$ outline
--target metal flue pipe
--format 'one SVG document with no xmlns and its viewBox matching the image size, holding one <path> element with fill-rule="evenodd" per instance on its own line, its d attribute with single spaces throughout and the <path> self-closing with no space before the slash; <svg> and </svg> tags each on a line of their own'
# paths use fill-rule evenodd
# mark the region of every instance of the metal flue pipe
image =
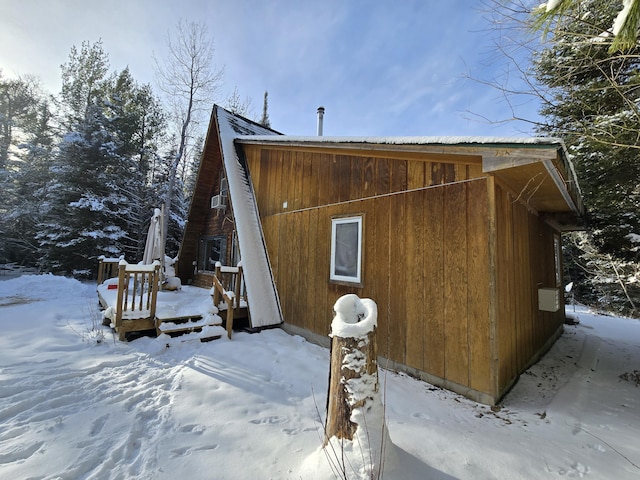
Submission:
<svg viewBox="0 0 640 480">
<path fill-rule="evenodd" d="M 323 118 L 325 110 L 324 106 L 320 106 L 317 110 L 317 135 L 322 137 L 323 133 Z"/>
</svg>

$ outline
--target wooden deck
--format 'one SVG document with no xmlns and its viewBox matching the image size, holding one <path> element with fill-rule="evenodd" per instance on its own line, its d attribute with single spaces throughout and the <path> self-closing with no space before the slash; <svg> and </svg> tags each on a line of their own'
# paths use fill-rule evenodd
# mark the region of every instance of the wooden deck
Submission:
<svg viewBox="0 0 640 480">
<path fill-rule="evenodd" d="M 120 340 L 126 340 L 132 332 L 149 333 L 157 335 L 182 336 L 186 339 L 213 340 L 222 337 L 225 333 L 231 338 L 234 317 L 238 319 L 247 318 L 246 302 L 232 292 L 225 290 L 219 280 L 214 294 L 214 290 L 184 285 L 180 290 L 170 291 L 162 290 L 159 283 L 159 267 L 152 265 L 132 265 L 119 258 L 100 258 L 99 279 L 103 281 L 97 286 L 98 300 L 104 311 L 104 325 L 110 325 L 118 334 Z"/>
<path fill-rule="evenodd" d="M 99 285 L 97 289 L 99 302 L 106 312 L 106 320 L 110 326 L 116 330 L 123 341 L 130 332 L 155 331 L 156 335 L 166 334 L 173 336 L 180 334 L 190 334 L 189 337 L 197 337 L 203 340 L 210 340 L 226 334 L 222 319 L 216 312 L 209 290 L 196 287 L 185 286 L 179 291 L 157 291 L 156 309 L 154 317 L 141 317 L 124 314 L 120 325 L 115 324 L 115 312 L 117 301 L 117 279 L 110 279 Z"/>
</svg>

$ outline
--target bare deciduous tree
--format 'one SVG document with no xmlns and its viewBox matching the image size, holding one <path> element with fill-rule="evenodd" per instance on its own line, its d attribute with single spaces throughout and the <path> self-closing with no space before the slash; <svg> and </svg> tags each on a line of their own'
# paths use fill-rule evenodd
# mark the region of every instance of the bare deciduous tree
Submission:
<svg viewBox="0 0 640 480">
<path fill-rule="evenodd" d="M 225 106 L 226 109 L 235 114 L 247 117 L 251 114 L 252 107 L 251 103 L 251 99 L 247 97 L 243 100 L 240 96 L 237 86 L 236 86 L 231 94 L 226 101 Z"/>
<path fill-rule="evenodd" d="M 222 84 L 224 70 L 215 66 L 213 62 L 214 54 L 214 45 L 204 24 L 192 22 L 188 23 L 181 20 L 176 24 L 174 36 L 167 34 L 167 53 L 163 60 L 156 59 L 156 71 L 159 87 L 164 92 L 169 109 L 179 135 L 177 148 L 170 164 L 165 202 L 165 212 L 163 224 L 163 245 L 165 244 L 168 228 L 168 220 L 178 167 L 185 158 L 185 153 L 192 137 L 191 132 L 198 123 L 202 112 L 209 107 Z"/>
</svg>

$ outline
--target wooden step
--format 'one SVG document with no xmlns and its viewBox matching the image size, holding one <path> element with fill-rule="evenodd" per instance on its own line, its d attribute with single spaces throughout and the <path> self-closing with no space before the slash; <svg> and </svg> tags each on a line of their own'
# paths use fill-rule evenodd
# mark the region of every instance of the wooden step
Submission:
<svg viewBox="0 0 640 480">
<path fill-rule="evenodd" d="M 206 326 L 199 329 L 188 331 L 184 330 L 180 332 L 175 332 L 168 334 L 172 337 L 180 341 L 194 341 L 198 340 L 201 342 L 206 342 L 219 339 L 227 336 L 226 330 L 220 326 Z"/>
<path fill-rule="evenodd" d="M 156 329 L 158 335 L 165 334 L 172 336 L 170 337 L 182 336 L 186 339 L 198 338 L 203 341 L 219 338 L 226 332 L 221 326 L 221 320 L 219 316 L 215 316 L 209 319 L 204 319 L 199 315 L 188 316 L 166 319 L 158 318 Z"/>
</svg>

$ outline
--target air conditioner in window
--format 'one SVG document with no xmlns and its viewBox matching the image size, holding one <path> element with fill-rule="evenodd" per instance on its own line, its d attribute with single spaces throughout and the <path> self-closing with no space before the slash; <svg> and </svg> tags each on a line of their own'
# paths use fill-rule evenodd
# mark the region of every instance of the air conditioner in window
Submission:
<svg viewBox="0 0 640 480">
<path fill-rule="evenodd" d="M 212 197 L 211 198 L 211 208 L 214 209 L 226 209 L 225 198 L 227 198 L 223 195 L 216 195 Z"/>
</svg>

